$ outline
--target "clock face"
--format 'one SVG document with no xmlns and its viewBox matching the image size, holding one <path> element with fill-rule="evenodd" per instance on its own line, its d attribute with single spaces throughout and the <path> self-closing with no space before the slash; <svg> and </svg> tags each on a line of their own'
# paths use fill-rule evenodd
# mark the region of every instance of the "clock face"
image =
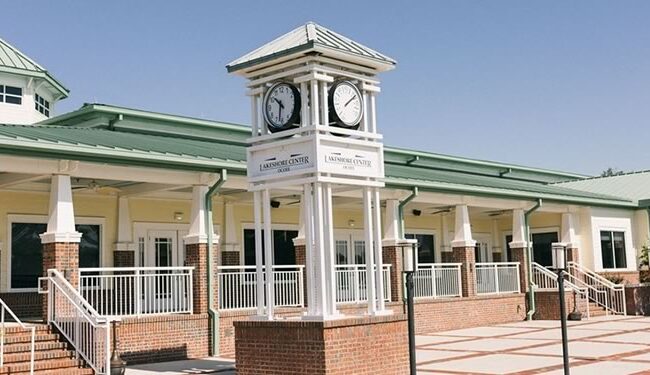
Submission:
<svg viewBox="0 0 650 375">
<path fill-rule="evenodd" d="M 298 90 L 293 86 L 287 83 L 277 83 L 270 88 L 267 92 L 264 101 L 264 108 L 263 113 L 269 129 L 272 132 L 286 130 L 294 126 L 299 117 L 300 109 L 300 96 Z"/>
<path fill-rule="evenodd" d="M 348 127 L 353 127 L 359 124 L 363 111 L 363 103 L 360 92 L 355 85 L 348 81 L 342 81 L 333 86 L 330 92 L 330 104 L 332 107 L 332 111 L 335 116 L 335 120 L 341 125 Z"/>
</svg>

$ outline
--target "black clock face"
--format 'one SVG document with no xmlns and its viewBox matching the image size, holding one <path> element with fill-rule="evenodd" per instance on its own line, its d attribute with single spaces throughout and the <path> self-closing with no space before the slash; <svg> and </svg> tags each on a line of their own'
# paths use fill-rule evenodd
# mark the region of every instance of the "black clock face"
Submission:
<svg viewBox="0 0 650 375">
<path fill-rule="evenodd" d="M 267 91 L 263 103 L 264 107 L 263 111 L 265 120 L 270 131 L 274 132 L 286 130 L 295 127 L 299 121 L 301 106 L 300 93 L 294 86 L 287 83 L 281 82 L 274 85 Z"/>
<path fill-rule="evenodd" d="M 336 125 L 348 128 L 357 128 L 361 120 L 363 112 L 363 100 L 358 89 L 352 82 L 346 81 L 340 81 L 332 86 L 329 92 L 329 98 L 330 112 Z"/>
</svg>

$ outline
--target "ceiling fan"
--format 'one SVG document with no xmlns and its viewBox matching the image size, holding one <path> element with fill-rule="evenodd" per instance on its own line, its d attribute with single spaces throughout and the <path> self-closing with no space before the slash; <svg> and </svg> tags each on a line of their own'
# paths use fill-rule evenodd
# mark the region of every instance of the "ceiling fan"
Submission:
<svg viewBox="0 0 650 375">
<path fill-rule="evenodd" d="M 93 179 L 86 184 L 82 184 L 72 187 L 72 191 L 92 191 L 96 193 L 106 195 L 115 194 L 120 193 L 121 189 L 111 186 L 102 186 Z M 81 181 L 77 178 L 76 182 L 78 183 Z"/>
</svg>

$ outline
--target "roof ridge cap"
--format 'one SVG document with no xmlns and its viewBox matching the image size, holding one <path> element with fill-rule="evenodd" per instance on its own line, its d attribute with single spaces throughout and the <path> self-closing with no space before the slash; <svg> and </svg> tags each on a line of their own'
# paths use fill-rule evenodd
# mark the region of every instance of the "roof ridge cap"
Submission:
<svg viewBox="0 0 650 375">
<path fill-rule="evenodd" d="M 584 181 L 592 180 L 605 179 L 619 177 L 627 176 L 637 174 L 650 173 L 650 169 L 645 169 L 647 170 L 643 170 L 624 172 L 620 174 L 609 176 L 594 176 L 581 179 L 572 180 L 564 181 L 553 183 L 554 184 L 560 184 L 577 182 Z"/>
</svg>

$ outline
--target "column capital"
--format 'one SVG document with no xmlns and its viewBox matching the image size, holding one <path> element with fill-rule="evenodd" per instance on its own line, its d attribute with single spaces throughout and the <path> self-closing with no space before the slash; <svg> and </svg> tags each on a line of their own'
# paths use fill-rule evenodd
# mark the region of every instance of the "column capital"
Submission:
<svg viewBox="0 0 650 375">
<path fill-rule="evenodd" d="M 51 176 L 51 182 L 49 206 L 49 217 L 46 232 L 40 235 L 42 244 L 53 243 L 80 243 L 82 234 L 76 231 L 70 176 L 63 174 L 56 174 Z"/>
<path fill-rule="evenodd" d="M 452 248 L 469 247 L 473 247 L 476 245 L 476 241 L 472 237 L 471 227 L 468 208 L 467 205 L 457 205 L 455 209 L 455 229 L 454 227 L 455 234 L 454 238 L 451 242 Z"/>
<path fill-rule="evenodd" d="M 512 241 L 508 244 L 512 248 L 527 248 L 528 244 L 525 233 L 526 233 L 525 222 L 525 215 L 523 209 L 514 209 L 513 212 L 512 237 Z"/>
</svg>

